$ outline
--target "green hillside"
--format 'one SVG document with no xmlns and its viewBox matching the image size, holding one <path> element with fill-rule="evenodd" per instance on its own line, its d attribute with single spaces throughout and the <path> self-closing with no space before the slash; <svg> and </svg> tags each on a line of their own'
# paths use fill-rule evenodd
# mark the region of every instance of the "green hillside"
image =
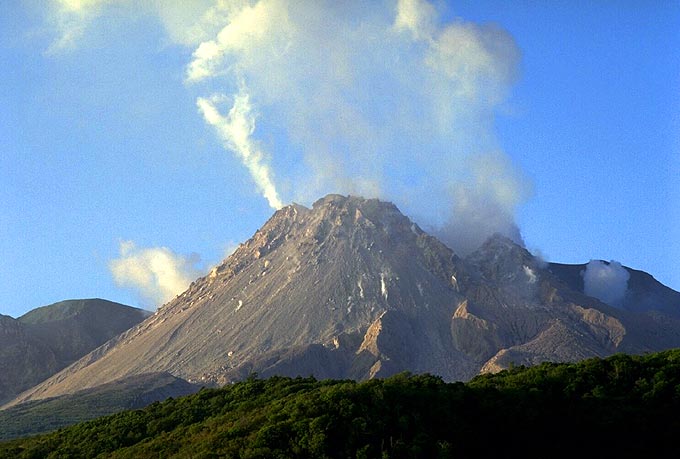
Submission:
<svg viewBox="0 0 680 459">
<path fill-rule="evenodd" d="M 155 401 L 163 400 L 171 396 L 187 395 L 198 391 L 199 387 L 166 373 L 159 372 L 132 376 L 92 388 L 79 391 L 73 394 L 26 402 L 0 411 L 0 441 L 4 440 L 53 431 L 57 429 L 125 410 L 141 408 Z"/>
<path fill-rule="evenodd" d="M 90 421 L 45 435 L 0 444 L 0 458 L 390 458 L 517 457 L 677 457 L 680 452 L 680 349 L 640 356 L 618 355 L 603 359 L 590 359 L 574 364 L 544 364 L 530 368 L 513 368 L 494 375 L 479 376 L 466 383 L 446 383 L 436 376 L 401 374 L 388 378 L 362 382 L 275 377 L 261 380 L 256 377 L 219 389 L 204 389 L 196 394 L 155 403 L 144 409 L 124 412 Z"/>
</svg>

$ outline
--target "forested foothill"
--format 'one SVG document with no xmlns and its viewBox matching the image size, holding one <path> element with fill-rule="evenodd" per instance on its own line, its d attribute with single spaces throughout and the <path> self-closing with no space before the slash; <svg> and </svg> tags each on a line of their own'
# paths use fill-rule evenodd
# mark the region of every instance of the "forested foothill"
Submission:
<svg viewBox="0 0 680 459">
<path fill-rule="evenodd" d="M 401 373 L 388 378 L 364 381 L 277 377 L 262 379 L 253 374 L 248 380 L 216 389 L 202 389 L 196 394 L 154 403 L 143 409 L 122 412 L 43 435 L 0 443 L 0 458 L 406 458 L 511 457 L 677 457 L 680 450 L 680 349 L 642 355 L 617 354 L 606 358 L 592 358 L 576 363 L 546 363 L 531 367 L 513 367 L 495 374 L 480 375 L 467 382 L 446 382 L 434 375 Z"/>
</svg>

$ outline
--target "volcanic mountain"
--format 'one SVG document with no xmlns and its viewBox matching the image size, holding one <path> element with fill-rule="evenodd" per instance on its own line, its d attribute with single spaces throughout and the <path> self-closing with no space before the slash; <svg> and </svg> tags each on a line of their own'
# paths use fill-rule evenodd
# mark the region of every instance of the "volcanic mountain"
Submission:
<svg viewBox="0 0 680 459">
<path fill-rule="evenodd" d="M 69 393 L 133 375 L 162 371 L 203 385 L 218 385 L 245 378 L 254 372 L 263 377 L 280 375 L 362 379 L 385 376 L 402 371 L 438 374 L 446 380 L 467 380 L 480 372 L 501 370 L 511 364 L 532 364 L 544 361 L 574 361 L 593 356 L 606 356 L 617 352 L 640 353 L 680 346 L 680 295 L 647 276 L 644 287 L 648 292 L 663 292 L 663 307 L 648 306 L 616 308 L 584 294 L 574 273 L 579 268 L 542 262 L 520 246 L 501 236 L 494 236 L 474 253 L 462 258 L 401 213 L 393 203 L 353 196 L 329 195 L 315 202 L 311 209 L 295 204 L 283 208 L 227 259 L 148 319 L 113 339 L 48 380 L 21 395 L 13 403 Z"/>
<path fill-rule="evenodd" d="M 59 371 L 102 344 L 145 319 L 150 313 L 146 311 L 117 303 L 99 299 L 81 299 L 65 301 L 33 309 L 17 319 L 0 314 L 0 403 L 8 400 Z"/>
</svg>

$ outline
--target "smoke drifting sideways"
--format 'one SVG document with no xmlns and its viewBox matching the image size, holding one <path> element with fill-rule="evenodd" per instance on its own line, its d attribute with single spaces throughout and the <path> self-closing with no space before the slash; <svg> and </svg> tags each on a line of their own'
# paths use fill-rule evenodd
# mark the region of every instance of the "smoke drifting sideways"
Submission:
<svg viewBox="0 0 680 459">
<path fill-rule="evenodd" d="M 186 257 L 174 253 L 166 247 L 139 248 L 131 241 L 122 241 L 120 245 L 120 257 L 109 261 L 109 268 L 115 281 L 119 286 L 129 288 L 139 293 L 145 306 L 153 309 L 167 302 L 186 289 L 192 281 L 205 273 L 195 266 L 201 261 L 197 255 Z"/>
<path fill-rule="evenodd" d="M 612 306 L 618 307 L 622 306 L 628 287 L 628 281 L 630 277 L 630 273 L 618 262 L 613 260 L 608 263 L 601 260 L 592 260 L 586 265 L 586 269 L 581 273 L 584 281 L 584 293 Z"/>
<path fill-rule="evenodd" d="M 206 122 L 216 130 L 224 145 L 244 164 L 259 191 L 274 209 L 289 201 L 308 204 L 328 193 L 356 194 L 390 200 L 462 255 L 477 247 L 496 232 L 521 243 L 521 235 L 514 219 L 516 208 L 529 197 L 531 187 L 499 145 L 493 123 L 519 73 L 520 52 L 512 37 L 497 25 L 470 23 L 458 18 L 445 23 L 436 7 L 424 0 L 400 0 L 396 2 L 358 2 L 263 0 L 252 2 L 218 2 L 208 11 L 213 35 L 196 46 L 185 73 L 188 89 L 198 91 L 197 105 Z"/>
</svg>

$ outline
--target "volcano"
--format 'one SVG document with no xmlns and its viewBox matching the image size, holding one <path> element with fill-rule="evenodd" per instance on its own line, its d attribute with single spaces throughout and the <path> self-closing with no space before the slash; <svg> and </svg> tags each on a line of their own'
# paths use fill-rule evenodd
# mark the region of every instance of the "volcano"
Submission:
<svg viewBox="0 0 680 459">
<path fill-rule="evenodd" d="M 531 365 L 545 361 L 572 361 L 620 352 L 641 353 L 680 346 L 680 294 L 664 286 L 645 273 L 631 271 L 631 294 L 625 308 L 611 306 L 584 294 L 578 279 L 579 266 L 546 263 L 512 241 L 496 234 L 475 252 L 463 257 L 426 232 L 389 202 L 355 196 L 329 195 L 315 202 L 311 209 L 294 203 L 276 212 L 265 225 L 218 266 L 140 324 L 119 335 L 54 376 L 19 396 L 14 402 L 58 396 L 134 375 L 163 372 L 206 386 L 218 386 L 256 374 L 262 377 L 277 375 L 366 380 L 405 371 L 436 374 L 448 381 L 465 381 L 482 372 L 494 372 L 512 365 Z"/>
</svg>

